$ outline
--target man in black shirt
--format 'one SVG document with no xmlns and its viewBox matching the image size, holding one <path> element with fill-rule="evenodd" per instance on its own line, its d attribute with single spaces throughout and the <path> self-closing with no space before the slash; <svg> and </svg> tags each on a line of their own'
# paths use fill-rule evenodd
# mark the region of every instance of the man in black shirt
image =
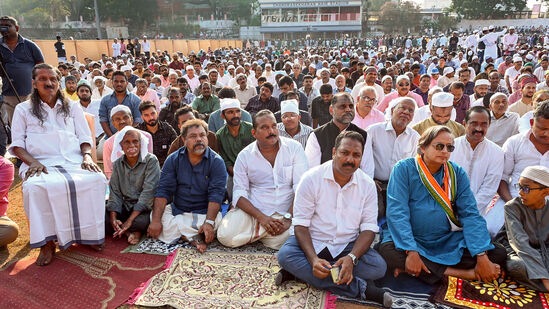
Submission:
<svg viewBox="0 0 549 309">
<path fill-rule="evenodd" d="M 63 62 L 64 64 L 67 60 L 66 55 L 66 51 L 63 43 L 60 36 L 56 36 L 57 42 L 55 43 L 54 44 L 55 49 L 57 54 L 58 62 Z"/>
<path fill-rule="evenodd" d="M 163 121 L 159 121 L 155 104 L 150 101 L 144 101 L 139 105 L 139 109 L 143 122 L 138 125 L 137 128 L 150 133 L 153 139 L 153 153 L 158 159 L 160 166 L 162 166 L 168 155 L 168 151 L 173 140 L 176 140 L 177 134 L 171 125 Z"/>
</svg>

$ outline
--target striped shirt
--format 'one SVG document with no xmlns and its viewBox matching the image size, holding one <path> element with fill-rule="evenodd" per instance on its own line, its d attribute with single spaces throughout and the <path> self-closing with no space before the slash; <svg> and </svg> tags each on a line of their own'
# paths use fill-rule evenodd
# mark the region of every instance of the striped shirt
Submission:
<svg viewBox="0 0 549 309">
<path fill-rule="evenodd" d="M 293 137 L 289 134 L 286 131 L 283 123 L 279 123 L 278 122 L 277 127 L 279 131 L 279 135 L 285 137 L 292 139 L 300 143 L 305 150 L 306 143 L 310 134 L 313 130 L 311 127 L 306 125 L 302 123 L 300 123 L 300 131 L 294 136 Z"/>
</svg>

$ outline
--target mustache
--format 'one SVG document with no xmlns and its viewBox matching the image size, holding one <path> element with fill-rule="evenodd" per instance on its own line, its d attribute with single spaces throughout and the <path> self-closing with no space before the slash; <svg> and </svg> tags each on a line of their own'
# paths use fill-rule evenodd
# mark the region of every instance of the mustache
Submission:
<svg viewBox="0 0 549 309">
<path fill-rule="evenodd" d="M 201 142 L 196 143 L 193 147 L 193 149 L 199 147 L 200 146 L 205 147 L 205 144 Z"/>
<path fill-rule="evenodd" d="M 346 162 L 345 164 L 344 162 L 342 166 L 344 167 L 348 166 L 354 168 L 355 166 L 355 164 L 350 162 Z"/>
<path fill-rule="evenodd" d="M 277 135 L 275 134 L 270 134 L 267 138 L 275 137 L 276 139 Z"/>
<path fill-rule="evenodd" d="M 473 130 L 473 134 L 479 133 L 483 134 L 486 132 L 482 131 L 475 130 L 474 132 Z"/>
</svg>

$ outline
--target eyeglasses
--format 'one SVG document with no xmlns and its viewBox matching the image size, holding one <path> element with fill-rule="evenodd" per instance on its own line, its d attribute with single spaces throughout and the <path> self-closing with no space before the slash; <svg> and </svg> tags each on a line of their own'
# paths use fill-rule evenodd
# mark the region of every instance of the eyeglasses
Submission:
<svg viewBox="0 0 549 309">
<path fill-rule="evenodd" d="M 377 101 L 376 100 L 378 99 L 374 97 L 362 96 L 360 97 L 367 102 Z"/>
<path fill-rule="evenodd" d="M 526 194 L 530 193 L 530 191 L 535 190 L 541 190 L 547 188 L 545 187 L 540 187 L 532 188 L 528 186 L 523 186 L 518 183 L 517 183 L 513 186 L 518 190 L 524 192 Z"/>
<path fill-rule="evenodd" d="M 455 150 L 455 146 L 451 144 L 445 144 L 447 145 L 440 143 L 439 143 L 431 145 L 438 151 L 442 151 L 446 146 L 447 151 L 449 152 L 453 152 Z"/>
</svg>

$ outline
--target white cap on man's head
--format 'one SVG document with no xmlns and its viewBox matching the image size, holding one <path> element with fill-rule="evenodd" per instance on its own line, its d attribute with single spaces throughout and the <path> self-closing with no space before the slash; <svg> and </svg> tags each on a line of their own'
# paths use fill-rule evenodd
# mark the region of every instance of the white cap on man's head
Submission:
<svg viewBox="0 0 549 309">
<path fill-rule="evenodd" d="M 442 92 L 438 92 L 440 93 L 435 93 L 432 98 L 432 106 L 437 107 L 452 107 L 453 105 L 454 95 L 450 93 Z"/>
<path fill-rule="evenodd" d="M 521 62 L 524 60 L 520 57 L 513 57 L 512 59 L 513 63 L 517 62 Z"/>
<path fill-rule="evenodd" d="M 222 99 L 220 102 L 220 110 L 223 111 L 227 109 L 236 108 L 240 108 L 240 102 L 238 99 L 226 98 L 227 99 Z"/>
<path fill-rule="evenodd" d="M 295 113 L 299 115 L 300 114 L 299 112 L 298 101 L 294 99 L 292 99 L 283 101 L 280 103 L 281 107 L 281 115 L 286 114 L 284 113 L 290 112 Z"/>
<path fill-rule="evenodd" d="M 130 115 L 132 115 L 132 113 L 129 107 L 125 105 L 121 104 L 119 104 L 117 105 L 111 109 L 110 116 L 110 118 L 114 117 L 112 116 L 119 112 L 124 112 Z"/>
<path fill-rule="evenodd" d="M 474 87 L 483 85 L 490 86 L 490 84 L 489 80 L 485 79 L 479 79 L 475 81 L 475 84 Z"/>
<path fill-rule="evenodd" d="M 120 70 L 121 71 L 125 71 L 123 72 L 127 71 L 131 71 L 132 70 L 131 66 L 125 65 L 121 67 Z"/>
<path fill-rule="evenodd" d="M 443 75 L 446 75 L 454 72 L 454 69 L 451 67 L 445 67 L 443 71 Z"/>
</svg>

